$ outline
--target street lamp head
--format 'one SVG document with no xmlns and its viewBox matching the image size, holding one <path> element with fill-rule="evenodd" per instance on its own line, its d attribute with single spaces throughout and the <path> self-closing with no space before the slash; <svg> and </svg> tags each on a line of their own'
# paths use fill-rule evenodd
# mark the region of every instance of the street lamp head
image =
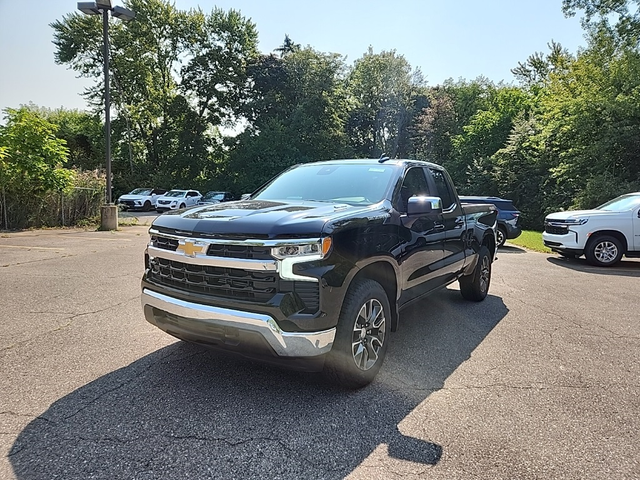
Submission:
<svg viewBox="0 0 640 480">
<path fill-rule="evenodd" d="M 112 9 L 112 5 L 111 0 L 96 0 L 96 5 L 101 9 L 111 10 Z"/>
<path fill-rule="evenodd" d="M 77 5 L 78 10 L 79 10 L 84 13 L 90 15 L 98 15 L 101 13 L 96 4 L 96 2 L 78 2 Z"/>
<path fill-rule="evenodd" d="M 114 6 L 112 10 L 112 16 L 119 19 L 123 21 L 129 21 L 135 18 L 135 13 L 132 11 L 126 8 L 118 6 Z"/>
</svg>

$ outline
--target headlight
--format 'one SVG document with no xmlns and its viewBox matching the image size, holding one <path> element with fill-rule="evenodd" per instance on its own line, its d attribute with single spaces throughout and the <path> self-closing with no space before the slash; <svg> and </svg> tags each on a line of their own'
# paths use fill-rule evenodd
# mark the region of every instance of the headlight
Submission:
<svg viewBox="0 0 640 480">
<path fill-rule="evenodd" d="M 318 256 L 323 259 L 328 253 L 331 247 L 332 242 L 330 237 L 326 237 L 321 240 L 320 239 L 312 243 L 286 245 L 275 247 L 273 247 L 271 253 L 274 257 L 279 259 L 294 258 L 298 258 L 306 256 Z"/>
<path fill-rule="evenodd" d="M 588 218 L 572 218 L 564 220 L 564 224 L 565 223 L 569 225 L 582 225 L 587 223 L 588 222 Z"/>
</svg>

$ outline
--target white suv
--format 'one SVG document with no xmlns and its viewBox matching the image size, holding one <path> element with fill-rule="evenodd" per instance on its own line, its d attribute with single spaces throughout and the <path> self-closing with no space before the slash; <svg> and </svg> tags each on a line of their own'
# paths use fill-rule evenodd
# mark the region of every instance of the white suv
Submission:
<svg viewBox="0 0 640 480">
<path fill-rule="evenodd" d="M 171 190 L 157 199 L 156 208 L 157 212 L 162 212 L 170 210 L 175 210 L 197 205 L 198 201 L 203 197 L 197 190 Z"/>
<path fill-rule="evenodd" d="M 543 241 L 546 246 L 566 257 L 576 257 L 584 254 L 589 263 L 599 266 L 611 266 L 617 263 L 624 255 L 628 257 L 640 257 L 640 191 L 620 196 L 592 210 L 556 212 L 548 215 L 545 220 L 545 230 L 543 234 Z"/>
<path fill-rule="evenodd" d="M 137 188 L 132 191 L 119 197 L 116 203 L 126 210 L 129 209 L 140 209 L 146 211 L 148 211 L 156 207 L 157 199 L 167 191 L 163 189 L 141 188 Z"/>
</svg>

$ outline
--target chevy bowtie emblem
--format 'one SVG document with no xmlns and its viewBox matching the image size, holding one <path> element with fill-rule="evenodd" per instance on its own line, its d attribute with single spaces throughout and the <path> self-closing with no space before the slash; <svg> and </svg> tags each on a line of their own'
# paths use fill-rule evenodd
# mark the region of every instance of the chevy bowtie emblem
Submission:
<svg viewBox="0 0 640 480">
<path fill-rule="evenodd" d="M 197 242 L 193 240 L 180 240 L 177 250 L 178 252 L 182 252 L 186 255 L 194 258 L 196 254 L 202 252 L 204 248 L 204 245 Z"/>
</svg>

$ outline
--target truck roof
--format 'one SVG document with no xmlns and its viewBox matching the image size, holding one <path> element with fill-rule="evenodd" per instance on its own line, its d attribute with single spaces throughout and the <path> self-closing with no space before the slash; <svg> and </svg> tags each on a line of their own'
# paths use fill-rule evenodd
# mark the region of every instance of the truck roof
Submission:
<svg viewBox="0 0 640 480">
<path fill-rule="evenodd" d="M 384 158 L 380 159 L 341 159 L 313 162 L 307 164 L 314 164 L 318 165 L 325 164 L 329 165 L 342 164 L 346 163 L 351 164 L 378 165 L 382 163 L 386 165 L 395 165 L 399 166 L 414 165 L 419 165 L 433 167 L 439 169 L 443 169 L 443 167 L 437 164 L 421 160 L 405 159 L 389 159 Z M 306 164 L 297 164 L 301 166 Z"/>
</svg>

